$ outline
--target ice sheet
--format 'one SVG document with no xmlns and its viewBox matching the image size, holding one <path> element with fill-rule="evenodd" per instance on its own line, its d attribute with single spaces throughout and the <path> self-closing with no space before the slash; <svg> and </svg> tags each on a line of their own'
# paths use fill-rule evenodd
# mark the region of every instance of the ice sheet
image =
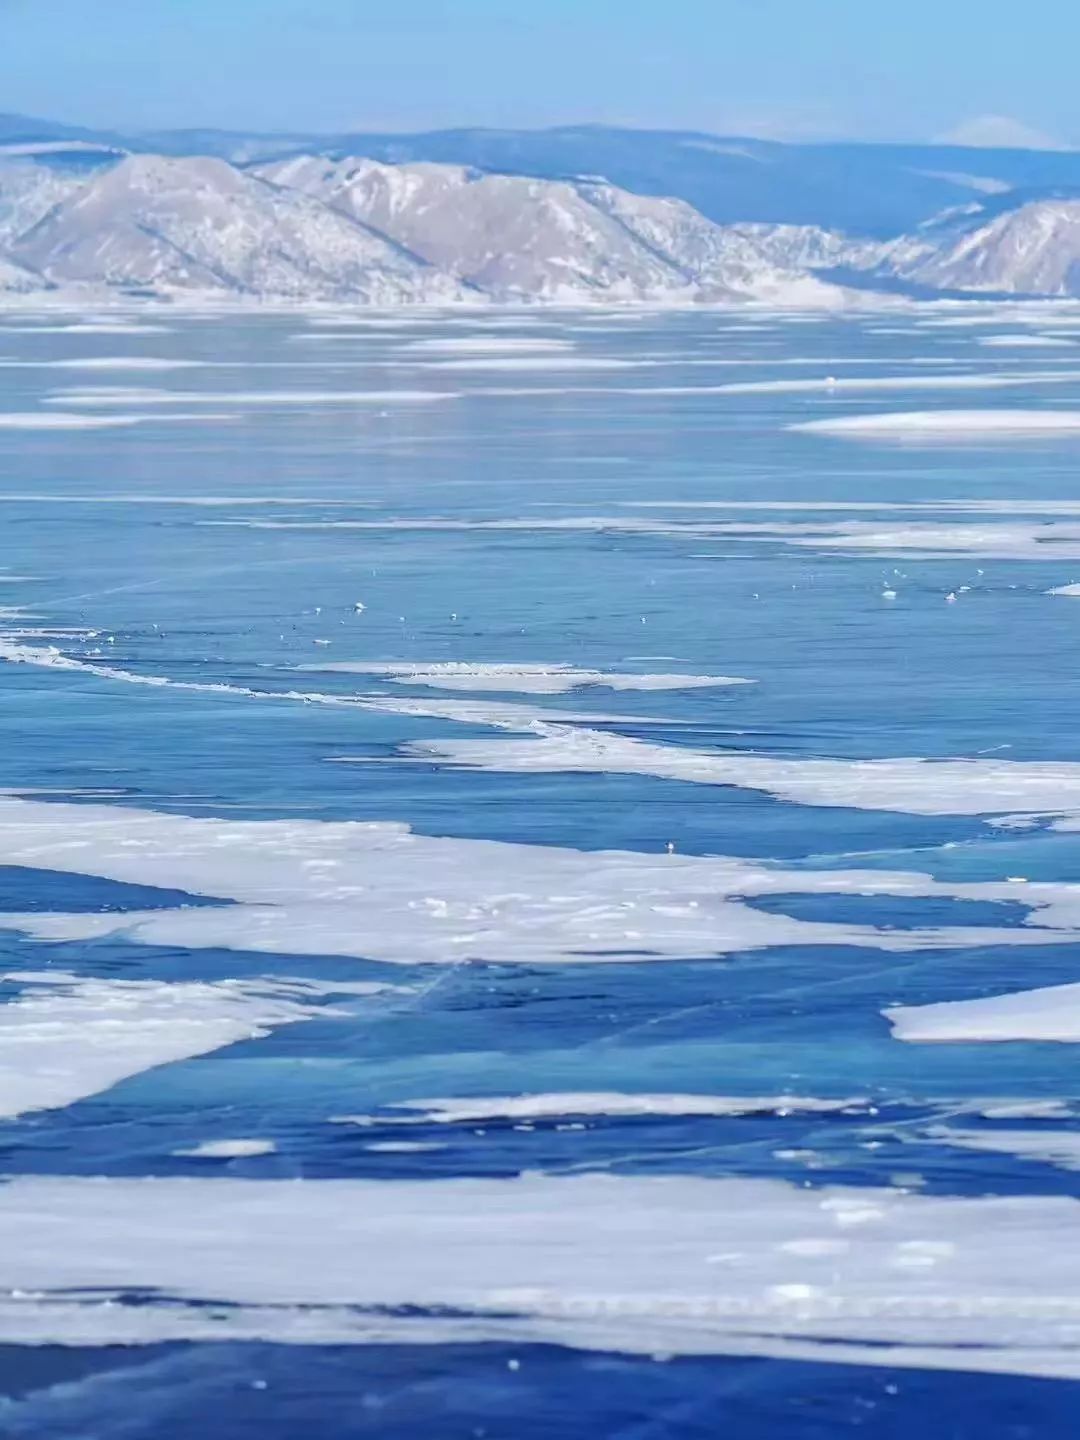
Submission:
<svg viewBox="0 0 1080 1440">
<path fill-rule="evenodd" d="M 30 1111 L 63 1107 L 112 1087 L 122 1080 L 158 1066 L 205 1054 L 244 1039 L 261 1037 L 274 1028 L 328 1012 L 314 1002 L 332 987 L 269 978 L 255 982 L 232 980 L 202 983 L 178 983 L 91 979 L 51 972 L 7 972 L 0 979 L 21 988 L 18 997 L 0 1006 L 0 1117 L 11 1118 Z M 382 987 L 373 984 L 368 993 L 376 994 Z"/>
<path fill-rule="evenodd" d="M 883 1012 L 891 1025 L 895 1039 L 917 1043 L 1037 1041 L 1080 1043 L 1080 984 L 1068 984 L 967 1001 L 947 1002 L 915 1007 L 893 1007 Z"/>
<path fill-rule="evenodd" d="M 999 410 L 949 410 L 861 415 L 822 419 L 792 424 L 787 428 L 794 431 L 856 437 L 929 440 L 1012 439 L 1018 440 L 1080 433 L 1080 411 L 1003 409 Z"/>
<path fill-rule="evenodd" d="M 450 690 L 536 694 L 560 694 L 585 686 L 621 690 L 674 690 L 748 684 L 754 682 L 740 677 L 665 673 L 639 674 L 576 668 L 564 663 L 539 664 L 478 662 L 392 663 L 339 661 L 302 665 L 300 670 L 350 673 L 384 676 L 398 683 Z M 543 712 L 534 712 L 533 718 L 543 718 Z"/>
<path fill-rule="evenodd" d="M 1054 1129 L 1031 1130 L 964 1130 L 947 1126 L 932 1127 L 928 1133 L 932 1138 L 950 1146 L 1052 1165 L 1069 1170 L 1080 1170 L 1080 1133 Z"/>
<path fill-rule="evenodd" d="M 850 945 L 890 951 L 1070 942 L 1080 915 L 1080 887 L 1003 882 L 951 885 L 914 873 L 773 868 L 728 858 L 612 851 L 588 852 L 548 846 L 422 836 L 397 823 L 339 823 L 291 820 L 254 822 L 170 815 L 118 806 L 51 803 L 0 795 L 0 862 L 175 889 L 238 903 L 228 906 L 79 914 L 4 913 L 0 925 L 49 942 L 117 935 L 135 943 L 306 955 L 344 955 L 404 965 L 457 963 L 479 960 L 518 965 L 703 958 L 782 945 Z M 755 909 L 746 900 L 757 896 L 811 893 L 946 897 L 1027 904 L 1048 926 L 943 926 L 915 929 L 804 921 Z"/>
<path fill-rule="evenodd" d="M 419 1123 L 457 1124 L 501 1119 L 510 1120 L 556 1119 L 573 1117 L 704 1116 L 786 1115 L 862 1111 L 870 1104 L 865 1097 L 823 1098 L 798 1095 L 752 1096 L 652 1093 L 556 1092 L 510 1096 L 481 1096 L 397 1102 L 389 1110 L 410 1112 L 406 1117 Z M 334 1123 L 372 1124 L 371 1116 L 332 1116 Z"/>
<path fill-rule="evenodd" d="M 259 1338 L 297 1343 L 511 1339 L 641 1353 L 737 1353 L 1064 1376 L 1080 1376 L 1080 1204 L 1067 1197 L 961 1199 L 919 1196 L 892 1189 L 806 1189 L 769 1181 L 593 1176 L 565 1178 L 284 1182 L 212 1178 L 133 1180 L 18 1178 L 0 1188 L 0 1223 L 12 1240 L 0 1258 L 0 1338 L 27 1343 L 138 1344 L 166 1338 Z"/>
</svg>

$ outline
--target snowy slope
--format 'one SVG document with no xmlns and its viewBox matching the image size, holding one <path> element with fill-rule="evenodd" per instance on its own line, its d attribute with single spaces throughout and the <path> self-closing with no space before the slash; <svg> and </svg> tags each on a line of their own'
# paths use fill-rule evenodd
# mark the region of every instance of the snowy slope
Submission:
<svg viewBox="0 0 1080 1440">
<path fill-rule="evenodd" d="M 381 304 L 454 300 L 462 296 L 460 286 L 391 242 L 300 194 L 280 190 L 217 159 L 132 156 L 80 180 L 36 223 L 7 239 L 10 256 L 58 283 L 102 282 L 115 287 L 159 292 L 199 290 L 298 298 L 341 297 Z M 20 208 L 27 216 L 42 210 L 50 182 L 42 181 L 43 193 L 21 195 Z"/>
<path fill-rule="evenodd" d="M 1011 206 L 978 207 L 888 246 L 880 252 L 878 268 L 894 275 L 936 288 L 1056 296 L 1080 296 L 1080 197 L 1035 199 Z"/>
<path fill-rule="evenodd" d="M 23 156 L 0 155 L 0 249 L 8 250 L 15 241 L 34 227 L 56 206 L 82 190 L 87 180 L 87 172 L 72 168 L 44 164 Z"/>
<path fill-rule="evenodd" d="M 28 293 L 47 288 L 44 278 L 12 262 L 0 254 L 0 295 Z"/>
<path fill-rule="evenodd" d="M 389 165 L 359 157 L 335 161 L 311 154 L 258 167 L 257 173 L 279 186 L 300 191 L 382 231 L 419 254 L 498 299 L 686 301 L 763 298 L 802 291 L 804 299 L 821 302 L 833 297 L 818 281 L 774 265 L 751 238 L 711 223 L 682 201 L 632 195 L 602 182 L 551 180 L 480 172 L 459 166 L 428 163 Z"/>
</svg>

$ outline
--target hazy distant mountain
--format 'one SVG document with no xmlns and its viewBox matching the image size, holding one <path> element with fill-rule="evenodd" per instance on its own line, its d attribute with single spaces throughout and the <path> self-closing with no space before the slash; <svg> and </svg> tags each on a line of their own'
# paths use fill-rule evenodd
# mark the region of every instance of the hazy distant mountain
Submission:
<svg viewBox="0 0 1080 1440">
<path fill-rule="evenodd" d="M 411 137 L 366 137 L 372 153 L 339 153 L 335 138 L 226 136 L 218 132 L 178 132 L 161 142 L 234 152 L 235 162 L 211 154 L 149 154 L 140 140 L 0 115 L 0 294 L 75 287 L 131 295 L 200 293 L 256 299 L 337 300 L 384 305 L 468 301 L 692 303 L 752 300 L 785 305 L 834 303 L 844 295 L 837 283 L 912 293 L 1080 296 L 1080 154 L 868 146 L 787 146 L 677 134 L 583 127 L 549 132 L 453 132 Z M 884 236 L 872 232 L 887 214 L 911 213 L 945 196 L 948 206 Z M 847 208 L 851 224 L 796 222 L 801 209 L 833 215 Z M 447 160 L 451 153 L 476 154 L 483 165 Z M 440 158 L 410 159 L 411 151 L 440 151 Z"/>
<path fill-rule="evenodd" d="M 632 130 L 600 126 L 566 126 L 542 131 L 465 129 L 413 134 L 247 134 L 203 129 L 128 136 L 12 116 L 0 116 L 0 145 L 38 141 L 94 142 L 148 153 L 214 155 L 242 165 L 307 153 L 339 158 L 361 155 L 391 163 L 437 162 L 548 179 L 597 175 L 630 193 L 682 199 L 715 223 L 786 224 L 844 231 L 856 237 L 886 239 L 912 230 L 942 211 L 1000 189 L 1080 186 L 1080 152 L 951 145 L 792 144 L 680 131 Z"/>
</svg>

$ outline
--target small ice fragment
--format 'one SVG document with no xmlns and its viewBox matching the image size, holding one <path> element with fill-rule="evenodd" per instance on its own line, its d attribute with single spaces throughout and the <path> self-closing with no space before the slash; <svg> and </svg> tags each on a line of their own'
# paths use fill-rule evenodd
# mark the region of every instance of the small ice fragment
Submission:
<svg viewBox="0 0 1080 1440">
<path fill-rule="evenodd" d="M 957 596 L 955 592 L 950 591 L 945 597 L 946 603 L 953 603 L 957 600 Z"/>
<path fill-rule="evenodd" d="M 353 608 L 356 613 L 362 613 L 366 608 L 364 603 L 360 601 L 356 601 Z"/>
<path fill-rule="evenodd" d="M 259 1156 L 272 1153 L 277 1149 L 274 1141 L 262 1139 L 236 1139 L 204 1142 L 192 1147 L 173 1151 L 175 1155 L 196 1158 L 226 1159 Z"/>
<path fill-rule="evenodd" d="M 897 593 L 895 589 L 887 588 L 881 592 L 881 598 L 885 600 L 893 600 L 897 598 Z"/>
</svg>

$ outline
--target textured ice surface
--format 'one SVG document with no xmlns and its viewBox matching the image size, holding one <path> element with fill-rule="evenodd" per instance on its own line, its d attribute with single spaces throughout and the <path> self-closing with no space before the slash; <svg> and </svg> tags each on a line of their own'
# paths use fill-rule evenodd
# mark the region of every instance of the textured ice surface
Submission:
<svg viewBox="0 0 1080 1440">
<path fill-rule="evenodd" d="M 11 430 L 54 430 L 59 431 L 100 429 L 138 424 L 138 417 L 129 415 L 95 416 L 57 412 L 0 412 L 0 429 Z"/>
<path fill-rule="evenodd" d="M 856 393 L 878 391 L 924 389 L 990 389 L 1062 384 L 1075 384 L 1080 372 L 1067 370 L 1055 370 L 1046 372 L 915 374 L 910 375 L 808 378 L 739 382 L 719 387 L 720 393 L 736 394 L 773 393 L 810 393 L 819 392 Z M 840 422 L 810 422 L 819 430 L 828 423 L 834 426 Z M 862 422 L 872 417 L 854 417 Z"/>
<path fill-rule="evenodd" d="M 317 391 L 312 390 L 220 391 L 177 391 L 104 386 L 57 391 L 49 400 L 78 407 L 183 406 L 257 406 L 262 407 L 404 404 L 427 403 L 458 398 L 456 392 L 424 390 Z"/>
<path fill-rule="evenodd" d="M 274 1153 L 277 1145 L 271 1140 L 252 1138 L 228 1140 L 207 1141 L 190 1148 L 175 1150 L 173 1154 L 193 1158 L 218 1159 L 248 1158 Z"/>
<path fill-rule="evenodd" d="M 525 664 L 465 662 L 417 663 L 389 663 L 340 661 L 300 666 L 305 671 L 328 671 L 385 676 L 397 683 L 452 690 L 507 692 L 534 694 L 557 694 L 587 686 L 621 690 L 676 690 L 753 683 L 740 677 L 665 673 L 639 674 L 576 668 L 567 664 Z M 534 712 L 535 719 L 544 713 Z"/>
<path fill-rule="evenodd" d="M 273 1028 L 327 1012 L 315 1003 L 330 987 L 270 978 L 256 982 L 226 981 L 191 983 L 87 979 L 59 972 L 10 972 L 0 978 L 22 988 L 19 996 L 0 1007 L 0 1116 L 11 1117 L 27 1112 L 64 1106 L 107 1089 L 126 1078 L 163 1064 L 205 1054 L 241 1040 L 266 1035 Z"/>
<path fill-rule="evenodd" d="M 894 1007 L 884 1012 L 898 1040 L 915 1042 L 990 1042 L 1023 1041 L 1080 1042 L 1080 984 L 1067 984 L 974 1000 L 938 1003 L 913 1007 Z"/>
<path fill-rule="evenodd" d="M 416 835 L 402 824 L 199 819 L 100 805 L 65 805 L 0 796 L 0 862 L 172 888 L 238 902 L 231 906 L 116 913 L 3 914 L 0 923 L 43 940 L 71 940 L 116 935 L 144 944 L 363 957 L 398 964 L 451 964 L 470 959 L 522 964 L 707 957 L 777 945 L 851 945 L 892 951 L 1062 942 L 1072 938 L 1069 929 L 978 926 L 906 930 L 863 925 L 804 921 L 755 909 L 741 897 L 805 893 L 931 895 L 1043 905 L 1052 925 L 1073 925 L 1080 910 L 1080 892 L 1070 886 L 999 883 L 948 885 L 906 872 L 787 870 L 723 858 L 577 850 Z"/>
<path fill-rule="evenodd" d="M 1010 1130 L 1004 1129 L 964 1130 L 949 1126 L 937 1126 L 928 1131 L 931 1137 L 953 1147 L 984 1152 L 1052 1165 L 1068 1170 L 1080 1170 L 1080 1132 L 1047 1129 L 1033 1130 Z"/>
<path fill-rule="evenodd" d="M 375 1340 L 540 1339 L 585 1348 L 652 1353 L 737 1353 L 1069 1376 L 1079 1376 L 1080 1204 L 1069 1198 L 937 1199 L 886 1189 L 809 1190 L 773 1181 L 526 1176 L 508 1180 L 275 1182 L 222 1179 L 98 1180 L 19 1178 L 0 1188 L 0 1222 L 12 1240 L 0 1258 L 0 1336 L 22 1342 L 103 1344 L 204 1337 L 352 1343 Z"/>
<path fill-rule="evenodd" d="M 619 1117 L 636 1116 L 723 1116 L 809 1114 L 864 1110 L 869 1102 L 862 1097 L 822 1098 L 797 1095 L 755 1096 L 727 1096 L 698 1094 L 574 1092 L 555 1092 L 512 1096 L 481 1096 L 399 1102 L 389 1108 L 416 1113 L 416 1121 L 451 1124 L 500 1119 L 521 1120 L 583 1116 Z M 370 1124 L 369 1116 L 334 1117 L 335 1123 Z"/>
<path fill-rule="evenodd" d="M 906 757 L 864 760 L 829 758 L 788 759 L 755 752 L 675 746 L 589 729 L 547 724 L 537 720 L 528 739 L 415 741 L 404 748 L 406 754 L 451 765 L 505 772 L 635 774 L 691 783 L 758 790 L 798 805 L 894 811 L 912 814 L 986 816 L 1015 815 L 1080 816 L 1080 762 L 1025 762 L 985 758 L 941 759 Z"/>
<path fill-rule="evenodd" d="M 805 432 L 858 437 L 930 440 L 973 439 L 985 438 L 1023 440 L 1047 435 L 1080 433 L 1080 411 L 1003 409 L 999 410 L 948 410 L 847 416 L 795 423 L 787 428 Z"/>
</svg>

